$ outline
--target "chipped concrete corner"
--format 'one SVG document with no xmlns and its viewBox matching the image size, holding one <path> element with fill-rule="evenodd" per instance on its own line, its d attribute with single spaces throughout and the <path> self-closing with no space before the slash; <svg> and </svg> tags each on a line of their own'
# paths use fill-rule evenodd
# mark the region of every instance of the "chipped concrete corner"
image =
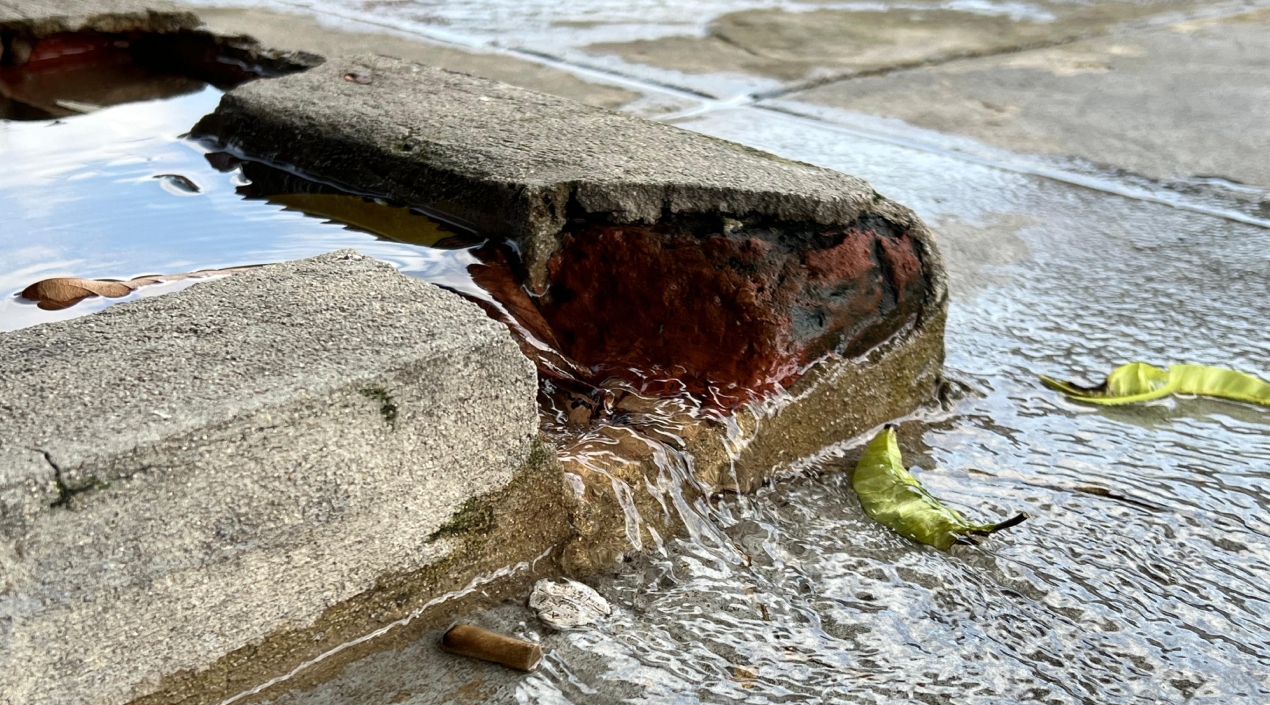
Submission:
<svg viewBox="0 0 1270 705">
<path fill-rule="evenodd" d="M 217 111 L 200 122 L 194 132 L 220 137 L 230 147 L 259 159 L 323 174 L 363 190 L 411 203 L 427 203 L 488 233 L 510 237 L 523 245 L 531 286 L 539 291 L 546 287 L 548 260 L 558 251 L 570 218 L 603 218 L 615 223 L 654 223 L 667 215 L 715 214 L 740 219 L 757 216 L 824 225 L 848 225 L 876 209 L 879 197 L 860 179 L 661 124 L 627 116 L 481 78 L 379 56 L 365 55 L 333 60 L 314 70 L 273 81 L 248 84 L 226 95 Z"/>
</svg>

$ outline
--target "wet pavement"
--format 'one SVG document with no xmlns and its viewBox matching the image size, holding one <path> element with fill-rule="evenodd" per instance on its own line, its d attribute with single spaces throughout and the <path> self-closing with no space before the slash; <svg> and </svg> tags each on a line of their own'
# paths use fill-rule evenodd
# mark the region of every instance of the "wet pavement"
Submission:
<svg viewBox="0 0 1270 705">
<path fill-rule="evenodd" d="M 1123 361 L 1188 362 L 1235 367 L 1270 379 L 1270 255 L 1265 188 L 1252 157 L 1267 138 L 1256 95 L 1248 93 L 1247 124 L 1177 120 L 1168 140 L 1128 109 L 1034 112 L 970 90 L 984 84 L 1025 106 L 1029 82 L 1006 83 L 1009 72 L 1038 72 L 1100 107 L 1089 81 L 1157 75 L 1148 58 L 1111 48 L 1193 38 L 1175 3 L 1098 32 L 1117 35 L 1082 47 L 1047 48 L 839 82 L 777 100 L 753 95 L 807 76 L 745 68 L 651 67 L 597 54 L 594 45 L 710 39 L 709 19 L 742 12 L 811 14 L 812 3 L 424 3 L 249 3 L 284 10 L 319 9 L 328 24 L 372 23 L 560 71 L 643 94 L 627 109 L 666 114 L 681 126 L 866 178 L 882 193 L 914 208 L 940 235 L 952 277 L 947 369 L 966 390 L 948 409 L 928 411 L 902 425 L 906 458 L 932 493 L 985 522 L 1027 510 L 1033 519 L 979 547 L 946 554 L 908 543 L 868 520 L 847 483 L 852 441 L 798 465 L 795 477 L 756 494 L 682 508 L 692 533 L 591 582 L 615 605 L 615 615 L 593 630 L 552 634 L 518 605 L 497 605 L 472 620 L 544 642 L 546 656 L 540 672 L 527 676 L 441 654 L 431 637 L 363 658 L 317 688 L 268 695 L 276 703 L 604 702 L 1263 703 L 1270 695 L 1270 413 L 1238 403 L 1178 398 L 1133 408 L 1095 409 L 1069 403 L 1036 383 L 1036 373 L 1097 379 Z M 384 241 L 234 194 L 236 174 L 212 170 L 198 147 L 177 137 L 217 100 L 211 88 L 186 98 L 111 108 L 56 124 L 0 123 L 4 152 L 48 166 L 0 179 L 0 205 L 26 225 L 0 237 L 10 255 L 0 272 L 5 293 L 52 273 L 118 277 L 289 259 L 348 245 L 429 278 L 463 270 L 451 253 Z M 1004 107 L 960 120 L 954 107 L 890 113 L 883 95 L 909 85 L 933 87 Z M 939 8 L 1024 20 L 1061 4 L 953 2 Z M 1217 77 L 1261 67 L 1255 31 L 1208 74 Z M 90 302 L 54 315 L 7 298 L 0 319 L 9 327 L 92 309 Z M 1186 117 L 1187 98 L 1162 81 L 1144 92 L 1161 98 L 1155 113 Z M 164 190 L 163 172 L 181 174 L 201 188 L 195 195 Z M 1193 139 L 1225 146 L 1160 154 L 1150 146 Z M 114 110 L 132 112 L 107 146 L 98 139 Z M 1097 138 L 1157 161 L 1135 162 L 1111 149 L 1082 152 Z M 835 3 L 824 12 L 846 13 L 892 3 Z M 1181 6 L 1202 14 L 1255 4 Z"/>
<path fill-rule="evenodd" d="M 527 677 L 436 652 L 434 638 L 365 658 L 324 686 L 277 697 L 276 703 L 399 702 L 1050 702 L 1054 703 L 1263 702 L 1270 694 L 1270 633 L 1261 617 L 1270 607 L 1270 494 L 1270 416 L 1257 407 L 1202 399 L 1176 399 L 1136 408 L 1094 409 L 1067 402 L 1036 383 L 1035 373 L 1099 377 L 1123 360 L 1195 361 L 1269 373 L 1270 343 L 1259 330 L 1267 309 L 1267 229 L 857 137 L 775 113 L 738 108 L 687 121 L 684 126 L 867 177 L 880 191 L 912 205 L 945 234 L 955 298 L 948 327 L 948 374 L 969 389 L 953 408 L 905 423 L 906 457 L 928 488 L 971 516 L 993 521 L 1026 510 L 1033 519 L 977 548 L 946 554 L 909 543 L 868 520 L 848 484 L 849 443 L 805 464 L 809 476 L 695 510 L 695 535 L 591 582 L 616 606 L 616 615 L 593 630 L 553 634 L 521 606 L 499 606 L 472 620 L 543 642 L 547 654 L 541 672 Z"/>
</svg>

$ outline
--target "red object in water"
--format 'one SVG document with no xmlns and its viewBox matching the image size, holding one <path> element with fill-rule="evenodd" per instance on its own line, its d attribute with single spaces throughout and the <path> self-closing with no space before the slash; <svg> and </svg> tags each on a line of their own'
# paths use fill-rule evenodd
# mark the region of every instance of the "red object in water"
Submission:
<svg viewBox="0 0 1270 705">
<path fill-rule="evenodd" d="M 861 355 L 910 323 L 921 310 L 927 285 L 917 245 L 911 235 L 877 219 L 841 230 L 796 232 L 756 227 L 733 233 L 695 233 L 684 227 L 591 224 L 571 233 L 549 266 L 550 289 L 536 303 L 565 355 L 594 370 L 597 376 L 618 375 L 653 393 L 658 379 L 675 380 L 673 386 L 715 399 L 726 406 L 763 396 L 796 380 L 805 366 L 827 354 Z"/>
<path fill-rule="evenodd" d="M 103 52 L 118 52 L 128 48 L 128 40 L 117 35 L 109 35 L 89 33 L 60 33 L 41 38 L 34 43 L 26 64 L 27 68 L 36 69 L 61 64 L 90 62 L 99 59 L 97 55 Z"/>
</svg>

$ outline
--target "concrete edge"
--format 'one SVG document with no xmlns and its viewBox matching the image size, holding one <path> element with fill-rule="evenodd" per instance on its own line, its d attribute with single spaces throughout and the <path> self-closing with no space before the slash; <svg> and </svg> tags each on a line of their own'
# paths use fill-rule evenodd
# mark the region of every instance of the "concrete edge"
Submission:
<svg viewBox="0 0 1270 705">
<path fill-rule="evenodd" d="M 559 549 L 572 533 L 571 524 L 575 504 L 566 493 L 561 468 L 553 450 L 539 438 L 526 461 L 505 488 L 472 499 L 429 539 L 453 545 L 447 557 L 418 571 L 383 576 L 374 588 L 329 609 L 312 625 L 275 634 L 258 643 L 231 652 L 204 670 L 171 674 L 151 694 L 131 701 L 130 705 L 215 705 L 228 701 L 248 703 L 294 689 L 302 689 L 329 679 L 349 662 L 372 652 L 398 647 L 469 612 L 484 609 L 525 592 L 538 579 L 562 574 Z M 293 674 L 290 678 L 279 679 L 279 674 Z"/>
<path fill-rule="evenodd" d="M 42 0 L 24 3 L 21 9 L 7 12 L 4 6 L 0 4 L 0 31 L 8 33 L 20 31 L 33 39 L 63 32 L 94 32 L 111 33 L 134 32 L 167 33 L 197 29 L 202 23 L 197 14 L 167 2 L 139 2 L 135 0 Z"/>
<path fill-rule="evenodd" d="M 847 226 L 870 214 L 914 226 L 921 221 L 909 210 L 878 195 L 866 182 L 854 177 L 669 125 L 621 115 L 494 81 L 379 56 L 363 55 L 333 59 L 324 67 L 265 85 L 249 84 L 226 94 L 215 112 L 201 120 L 191 132 L 217 140 L 231 152 L 280 167 L 319 174 L 352 190 L 431 207 L 482 232 L 520 242 L 532 290 L 545 291 L 548 259 L 559 249 L 569 219 L 581 216 L 603 222 L 651 224 L 665 219 L 698 215 L 772 219 L 792 225 Z M 586 161 L 588 152 L 563 146 L 556 152 L 503 153 L 497 143 L 511 132 L 529 137 L 537 130 L 511 124 L 501 134 L 489 127 L 491 106 L 513 114 L 524 113 L 525 123 L 569 120 L 579 137 L 601 135 L 630 144 L 620 155 L 598 159 L 593 169 Z M 621 166 L 644 146 L 675 147 L 692 147 L 684 167 L 701 169 L 701 177 L 654 167 L 645 175 Z M 446 141 L 466 115 L 472 124 L 470 147 Z M 929 251 L 937 249 L 927 229 L 912 227 Z M 296 134 L 308 134 L 323 147 L 296 146 Z M 359 91 L 350 76 L 374 76 Z M 561 161 L 571 163 L 568 168 L 538 167 Z M 437 101 L 436 111 L 413 106 Z M 348 107 L 358 101 L 369 102 L 365 109 Z M 418 93 L 416 104 L 401 96 Z"/>
</svg>

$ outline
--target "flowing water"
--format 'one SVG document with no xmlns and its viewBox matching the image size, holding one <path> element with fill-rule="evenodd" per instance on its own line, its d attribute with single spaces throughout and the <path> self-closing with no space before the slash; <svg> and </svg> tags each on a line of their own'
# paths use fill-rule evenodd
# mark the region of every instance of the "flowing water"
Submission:
<svg viewBox="0 0 1270 705">
<path fill-rule="evenodd" d="M 1270 702 L 1270 413 L 1252 406 L 1201 399 L 1174 399 L 1134 408 L 1089 408 L 1068 402 L 1037 384 L 1035 374 L 1104 373 L 1125 360 L 1196 361 L 1270 374 L 1270 342 L 1263 329 L 1270 306 L 1270 231 L 1236 223 L 845 137 L 833 129 L 745 111 L 716 114 L 687 126 L 867 177 L 881 192 L 917 207 L 930 222 L 950 224 L 952 265 L 962 271 L 948 326 L 948 374 L 971 388 L 947 416 L 927 421 L 905 457 L 931 491 L 972 516 L 995 520 L 1026 510 L 1032 520 L 977 547 L 946 554 L 908 542 L 867 519 L 850 487 L 843 462 L 828 456 L 810 467 L 827 473 L 780 484 L 712 516 L 729 541 L 681 542 L 603 587 L 623 608 L 616 619 L 594 631 L 553 638 L 552 669 L 519 687 L 523 701 L 580 702 L 636 697 L 651 702 Z M 589 655 L 603 658 L 600 672 L 576 668 Z"/>
<path fill-rule="evenodd" d="M 1229 366 L 1270 378 L 1270 230 L 875 139 L 839 127 L 829 113 L 814 121 L 756 107 L 711 110 L 680 125 L 865 177 L 886 195 L 915 208 L 939 233 L 952 272 L 954 297 L 947 329 L 947 372 L 967 390 L 951 407 L 904 423 L 906 459 L 930 491 L 975 518 L 995 520 L 1026 510 L 1032 519 L 978 547 L 946 553 L 911 544 L 866 518 L 847 481 L 846 446 L 808 460 L 799 476 L 758 492 L 688 508 L 695 531 L 595 582 L 616 607 L 614 616 L 592 630 L 552 634 L 511 607 L 512 627 L 548 647 L 543 669 L 527 677 L 483 670 L 491 698 L 534 703 L 651 702 L 1270 703 L 1270 411 L 1242 404 L 1181 397 L 1130 408 L 1090 408 L 1068 402 L 1037 384 L 1036 373 L 1097 379 L 1123 361 L 1189 362 Z M 0 330 L 88 312 L 112 302 L 94 298 L 62 312 L 43 311 L 8 295 L 46 276 L 130 277 L 291 259 L 351 246 L 408 272 L 462 290 L 472 255 L 465 249 L 445 250 L 387 241 L 237 193 L 247 183 L 240 169 L 213 169 L 204 147 L 179 137 L 218 100 L 209 88 L 182 97 L 121 106 L 53 122 L 0 122 L 0 211 L 9 216 L 0 236 Z M 403 662 L 392 673 L 415 703 L 445 701 L 426 687 L 433 674 Z M 347 683 L 278 701 L 350 703 L 360 695 Z"/>
</svg>

